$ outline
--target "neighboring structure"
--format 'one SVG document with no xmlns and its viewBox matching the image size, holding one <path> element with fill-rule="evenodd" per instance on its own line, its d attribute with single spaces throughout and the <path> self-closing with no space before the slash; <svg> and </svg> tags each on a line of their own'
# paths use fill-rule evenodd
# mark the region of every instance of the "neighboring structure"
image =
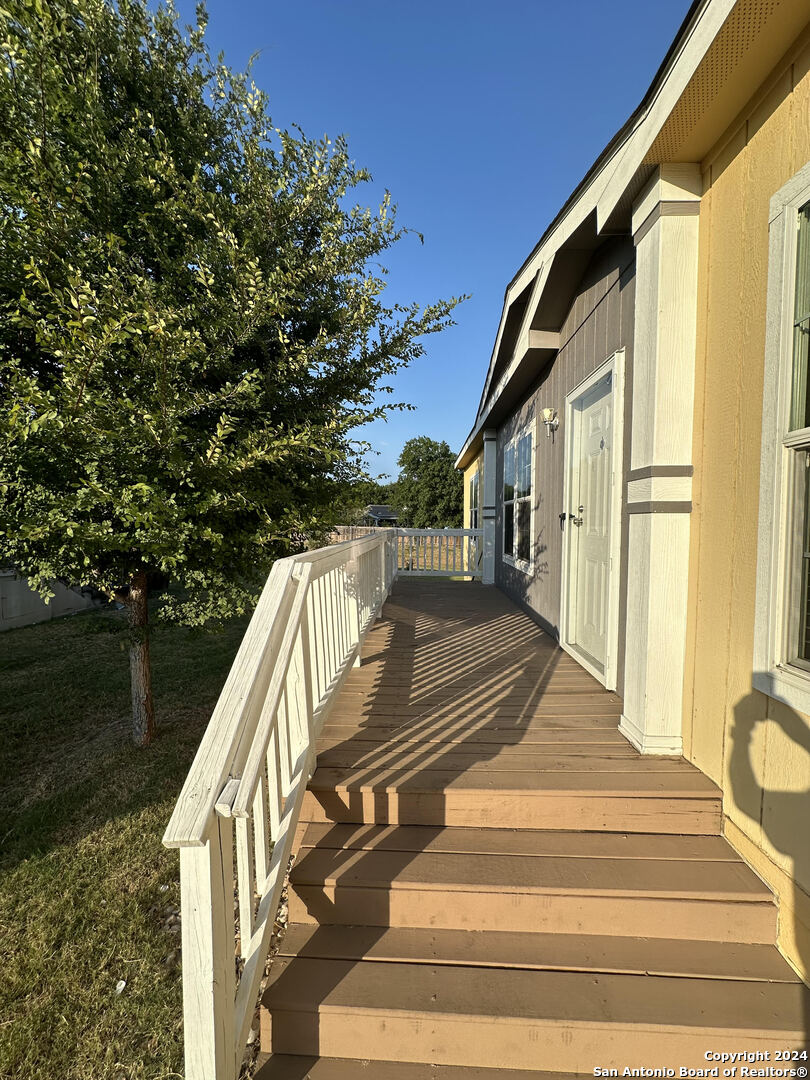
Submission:
<svg viewBox="0 0 810 1080">
<path fill-rule="evenodd" d="M 389 505 L 373 504 L 365 507 L 362 516 L 363 524 L 368 526 L 377 527 L 381 527 L 396 526 L 398 522 L 398 513 Z"/>
<path fill-rule="evenodd" d="M 40 596 L 30 588 L 26 580 L 20 577 L 12 570 L 0 570 L 0 631 L 29 625 L 90 608 L 95 603 L 89 590 L 83 591 L 69 588 L 58 582 L 53 582 L 54 595 L 47 604 Z"/>
<path fill-rule="evenodd" d="M 571 196 L 506 290 L 504 307 L 475 423 L 456 463 L 465 473 L 465 524 L 484 528 L 483 576 L 521 604 L 589 672 L 624 699 L 619 729 L 642 753 L 684 755 L 723 789 L 726 836 L 779 895 L 781 949 L 806 979 L 810 965 L 810 390 L 810 8 L 799 0 L 697 0 L 642 103 Z"/>
</svg>

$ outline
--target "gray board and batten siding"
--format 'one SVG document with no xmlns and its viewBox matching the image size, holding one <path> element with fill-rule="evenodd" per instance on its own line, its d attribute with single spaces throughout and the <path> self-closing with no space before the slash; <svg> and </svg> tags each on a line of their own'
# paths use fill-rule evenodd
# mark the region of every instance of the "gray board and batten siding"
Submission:
<svg viewBox="0 0 810 1080">
<path fill-rule="evenodd" d="M 630 416 L 632 391 L 635 269 L 635 249 L 629 236 L 608 241 L 597 250 L 586 268 L 561 329 L 559 353 L 542 370 L 520 404 L 498 428 L 495 582 L 548 632 L 559 638 L 563 539 L 560 514 L 573 508 L 564 506 L 565 396 L 618 349 L 625 349 L 623 493 L 630 460 Z M 504 447 L 536 417 L 533 492 L 533 570 L 530 576 L 503 560 L 503 479 Z M 623 499 L 621 543 L 618 662 L 618 694 L 623 692 L 624 642 L 622 629 L 625 623 L 627 567 L 626 562 L 628 521 Z M 542 421 L 543 408 L 555 408 L 561 424 L 549 439 Z"/>
</svg>

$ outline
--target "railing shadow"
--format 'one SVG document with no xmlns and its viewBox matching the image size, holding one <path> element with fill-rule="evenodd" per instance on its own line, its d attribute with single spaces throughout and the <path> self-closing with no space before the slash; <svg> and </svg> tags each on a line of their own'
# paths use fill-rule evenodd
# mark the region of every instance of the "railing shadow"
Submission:
<svg viewBox="0 0 810 1080">
<path fill-rule="evenodd" d="M 341 894 L 347 897 L 351 880 L 383 850 L 398 849 L 390 885 L 442 833 L 444 825 L 419 825 L 417 851 L 409 824 L 416 823 L 428 804 L 433 822 L 445 820 L 448 793 L 470 770 L 486 769 L 479 789 L 484 792 L 486 775 L 504 749 L 520 747 L 543 707 L 563 701 L 569 681 L 558 669 L 570 670 L 568 658 L 550 637 L 495 587 L 430 579 L 398 579 L 380 622 L 368 635 L 361 670 L 347 682 L 324 731 L 319 750 L 319 766 L 346 791 L 345 801 L 331 786 L 317 789 L 326 818 L 338 819 L 318 841 L 317 860 L 319 872 L 328 860 L 329 878 L 335 880 L 335 903 L 322 891 L 308 900 L 308 913 L 323 925 L 315 929 L 300 957 L 328 956 L 334 932 L 328 926 L 335 917 L 346 923 Z M 307 989 L 311 995 L 310 1036 L 317 1053 L 321 1051 L 318 1007 L 363 957 L 354 961 L 325 965 Z M 379 925 L 367 929 L 363 939 L 365 958 L 384 934 L 390 921 L 389 891 L 380 883 L 374 915 Z M 619 702 L 580 668 L 575 687 L 604 695 L 605 729 L 617 727 Z M 289 1060 L 266 1066 L 261 1080 L 274 1080 L 276 1067 L 290 1080 L 304 1080 L 315 1058 L 301 1060 L 299 1072 L 291 1072 Z M 298 982 L 295 958 L 273 984 L 272 997 L 282 1001 Z M 382 835 L 368 822 L 369 798 L 362 789 L 373 792 L 373 815 L 376 826 L 391 826 Z M 577 717 L 558 716 L 554 724 L 576 733 Z M 310 848 L 303 850 L 298 865 L 300 876 L 305 874 Z M 364 847 L 348 847 L 353 840 Z"/>
</svg>

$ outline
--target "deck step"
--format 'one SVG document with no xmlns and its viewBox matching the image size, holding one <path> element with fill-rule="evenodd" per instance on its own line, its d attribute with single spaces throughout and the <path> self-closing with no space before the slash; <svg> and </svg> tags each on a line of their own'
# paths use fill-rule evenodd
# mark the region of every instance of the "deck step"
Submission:
<svg viewBox="0 0 810 1080">
<path fill-rule="evenodd" d="M 571 858 L 590 858 L 667 859 L 675 861 L 717 861 L 741 864 L 740 857 L 722 836 L 686 836 L 662 834 L 607 833 L 554 830 L 455 828 L 433 828 L 421 826 L 309 823 L 302 839 L 303 848 L 400 851 L 537 856 L 565 856 Z"/>
<path fill-rule="evenodd" d="M 659 771 L 654 767 L 640 767 L 634 772 L 563 770 L 548 772 L 493 771 L 485 769 L 360 768 L 316 768 L 304 800 L 301 820 L 362 823 L 501 828 L 568 829 L 714 835 L 720 833 L 720 789 L 695 769 Z"/>
<path fill-rule="evenodd" d="M 407 1062 L 375 1061 L 367 1059 L 321 1058 L 277 1054 L 268 1059 L 263 1054 L 253 1080 L 559 1080 L 564 1075 L 566 1080 L 579 1080 L 574 1075 L 520 1070 L 449 1066 Z M 592 1072 L 587 1075 L 592 1078 Z"/>
<path fill-rule="evenodd" d="M 483 773 L 489 775 L 507 773 L 510 777 L 526 773 L 535 776 L 540 773 L 582 774 L 639 772 L 638 757 L 631 746 L 591 747 L 584 749 L 558 748 L 544 751 L 523 747 L 488 753 L 463 747 L 437 750 L 434 746 L 411 748 L 387 744 L 369 745 L 364 743 L 347 747 L 334 747 L 318 754 L 318 766 L 322 769 L 351 770 L 356 773 L 393 769 L 404 774 L 427 771 L 472 775 Z M 646 764 L 645 773 L 691 775 L 692 769 L 684 760 L 670 757 L 658 757 Z"/>
<path fill-rule="evenodd" d="M 321 926 L 310 923 L 290 925 L 280 946 L 280 956 L 336 960 L 455 965 L 456 966 L 635 974 L 745 981 L 795 983 L 800 979 L 773 945 L 631 937 L 429 929 L 423 928 L 387 928 L 363 926 Z"/>
<path fill-rule="evenodd" d="M 592 753 L 594 747 L 623 753 L 638 759 L 637 751 L 618 735 L 614 726 L 606 728 L 574 729 L 552 729 L 541 727 L 517 731 L 492 727 L 458 731 L 442 729 L 411 733 L 406 729 L 401 732 L 395 743 L 405 750 L 444 745 L 484 756 L 509 749 L 517 753 Z M 317 744 L 319 752 L 336 747 L 356 747 L 362 753 L 368 743 L 369 747 L 391 746 L 392 728 L 371 723 L 365 726 L 345 725 L 332 722 L 325 725 Z"/>
<path fill-rule="evenodd" d="M 302 848 L 292 874 L 289 904 L 291 922 L 547 933 L 660 937 L 663 927 L 671 938 L 772 944 L 776 928 L 776 910 L 770 890 L 741 862 L 690 859 L 585 857 L 581 852 L 588 847 L 574 834 L 568 836 L 569 852 L 542 856 L 425 850 L 347 849 L 341 852 L 326 846 Z"/>
<path fill-rule="evenodd" d="M 781 1050 L 802 1045 L 808 993 L 802 984 L 545 971 L 280 957 L 274 964 L 264 998 L 262 1048 L 277 1053 L 347 1057 L 361 1047 L 366 1058 L 410 1062 L 593 1074 L 594 1064 L 609 1067 L 649 1067 L 652 1061 L 706 1068 L 706 1048 L 733 1048 L 739 1051 Z"/>
</svg>

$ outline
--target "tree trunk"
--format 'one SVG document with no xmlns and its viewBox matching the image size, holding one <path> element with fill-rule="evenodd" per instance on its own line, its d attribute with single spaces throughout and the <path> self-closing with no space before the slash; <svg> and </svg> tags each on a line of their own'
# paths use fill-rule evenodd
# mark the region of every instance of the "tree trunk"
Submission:
<svg viewBox="0 0 810 1080">
<path fill-rule="evenodd" d="M 148 746 L 152 741 L 155 734 L 154 704 L 152 696 L 148 617 L 147 576 L 143 570 L 132 577 L 128 599 L 129 618 L 131 633 L 129 652 L 130 660 L 133 731 L 133 739 L 138 746 Z"/>
</svg>

